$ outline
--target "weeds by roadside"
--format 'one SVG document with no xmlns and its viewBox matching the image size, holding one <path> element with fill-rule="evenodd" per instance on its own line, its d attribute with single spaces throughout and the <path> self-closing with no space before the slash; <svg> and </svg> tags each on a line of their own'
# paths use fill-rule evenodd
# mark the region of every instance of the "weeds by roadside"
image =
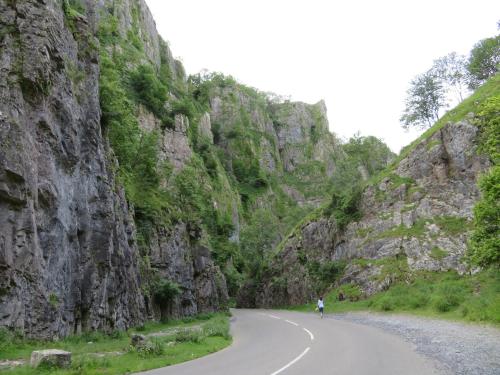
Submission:
<svg viewBox="0 0 500 375">
<path fill-rule="evenodd" d="M 461 276 L 454 272 L 423 272 L 417 273 L 408 281 L 400 281 L 395 283 L 387 290 L 376 294 L 366 299 L 359 299 L 359 290 L 351 285 L 343 285 L 329 292 L 325 299 L 325 311 L 331 313 L 339 313 L 365 310 L 387 312 L 402 312 L 447 319 L 500 324 L 500 272 L 495 267 L 472 276 Z M 294 306 L 290 309 L 302 311 L 313 311 L 313 307 L 310 305 Z M 346 298 L 346 301 L 338 301 L 338 295 L 341 290 Z M 357 297 L 350 298 L 353 294 Z"/>
<path fill-rule="evenodd" d="M 76 336 L 71 336 L 58 341 L 45 341 L 29 340 L 16 333 L 0 328 L 0 359 L 15 359 L 22 358 L 29 362 L 29 357 L 32 351 L 47 348 L 55 348 L 72 351 L 72 363 L 70 369 L 33 369 L 27 365 L 20 366 L 9 370 L 0 370 L 0 373 L 16 375 L 47 374 L 65 375 L 96 374 L 123 374 L 166 366 L 200 357 L 219 350 L 227 346 L 232 342 L 229 333 L 229 319 L 227 314 L 220 314 L 205 314 L 166 323 L 158 323 L 150 322 L 141 327 L 124 332 L 115 332 L 111 334 L 106 334 L 98 332 L 91 332 Z M 135 332 L 139 332 L 144 335 L 150 335 L 142 346 L 134 347 L 130 345 L 130 335 Z"/>
</svg>

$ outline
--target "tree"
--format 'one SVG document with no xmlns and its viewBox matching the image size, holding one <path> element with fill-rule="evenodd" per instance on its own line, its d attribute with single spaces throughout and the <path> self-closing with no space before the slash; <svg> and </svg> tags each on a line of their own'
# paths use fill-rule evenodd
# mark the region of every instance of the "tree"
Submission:
<svg viewBox="0 0 500 375">
<path fill-rule="evenodd" d="M 400 120 L 404 129 L 408 129 L 412 127 L 426 128 L 431 126 L 433 122 L 439 120 L 439 111 L 446 106 L 445 95 L 445 91 L 441 82 L 435 73 L 431 69 L 425 73 L 417 76 L 411 82 L 410 87 L 407 92 L 406 107 Z"/>
<path fill-rule="evenodd" d="M 455 51 L 434 61 L 432 72 L 440 79 L 444 86 L 449 88 L 453 88 L 458 97 L 459 101 L 462 101 L 465 93 L 468 82 L 467 61 L 466 57 L 462 55 L 458 55 Z"/>
<path fill-rule="evenodd" d="M 497 73 L 499 71 L 500 59 L 500 35 L 495 36 L 497 37 L 487 38 L 480 41 L 473 47 L 470 53 L 467 67 L 470 77 L 469 85 L 471 88 L 475 88 Z"/>
</svg>

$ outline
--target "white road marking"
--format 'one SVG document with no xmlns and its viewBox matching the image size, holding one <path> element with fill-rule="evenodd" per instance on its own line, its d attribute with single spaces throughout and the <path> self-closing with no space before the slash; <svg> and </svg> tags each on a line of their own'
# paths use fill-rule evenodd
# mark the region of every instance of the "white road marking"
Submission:
<svg viewBox="0 0 500 375">
<path fill-rule="evenodd" d="M 299 326 L 300 325 L 294 322 L 289 320 L 285 320 L 286 322 L 291 324 L 295 326 Z"/>
<path fill-rule="evenodd" d="M 276 319 L 282 319 L 279 317 L 274 315 L 268 314 L 269 317 Z"/>
<path fill-rule="evenodd" d="M 307 347 L 301 354 L 286 365 L 278 370 L 272 373 L 271 375 L 276 375 L 280 373 L 288 368 L 300 360 L 310 349 L 310 347 Z"/>
<path fill-rule="evenodd" d="M 312 341 L 313 339 L 314 341 L 314 336 L 312 332 L 305 328 L 302 329 L 307 332 L 309 335 Z"/>
</svg>

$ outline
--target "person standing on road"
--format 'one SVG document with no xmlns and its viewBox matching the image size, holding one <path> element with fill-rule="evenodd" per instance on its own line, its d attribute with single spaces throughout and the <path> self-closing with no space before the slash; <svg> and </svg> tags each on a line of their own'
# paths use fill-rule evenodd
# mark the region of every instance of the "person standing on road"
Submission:
<svg viewBox="0 0 500 375">
<path fill-rule="evenodd" d="M 317 304 L 318 309 L 320 313 L 321 318 L 323 318 L 324 304 L 323 298 L 324 297 L 320 296 L 318 301 Z"/>
</svg>

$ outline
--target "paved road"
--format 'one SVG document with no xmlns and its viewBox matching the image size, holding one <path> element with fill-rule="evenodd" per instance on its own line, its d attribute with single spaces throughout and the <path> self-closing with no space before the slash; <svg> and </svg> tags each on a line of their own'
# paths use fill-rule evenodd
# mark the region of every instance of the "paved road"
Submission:
<svg viewBox="0 0 500 375">
<path fill-rule="evenodd" d="M 284 311 L 262 310 L 233 310 L 232 332 L 234 341 L 229 348 L 194 361 L 141 373 L 151 375 L 276 375 L 280 374 L 287 375 L 359 375 L 363 374 L 378 375 L 416 375 L 439 374 L 432 364 L 415 352 L 410 344 L 395 336 L 376 328 L 328 318 L 320 319 L 318 315 Z"/>
</svg>

